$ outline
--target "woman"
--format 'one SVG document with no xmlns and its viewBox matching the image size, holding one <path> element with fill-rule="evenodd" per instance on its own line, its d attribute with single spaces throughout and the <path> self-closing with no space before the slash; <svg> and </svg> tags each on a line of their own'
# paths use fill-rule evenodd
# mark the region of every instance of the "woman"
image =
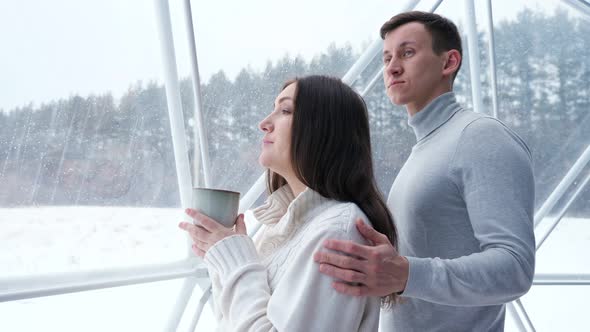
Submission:
<svg viewBox="0 0 590 332">
<path fill-rule="evenodd" d="M 329 238 L 352 240 L 358 243 L 366 242 L 355 227 L 355 220 L 360 218 L 388 237 L 394 245 L 397 241 L 392 218 L 375 184 L 372 165 L 368 118 L 365 103 L 359 95 L 338 79 L 322 76 L 310 76 L 287 82 L 276 99 L 274 110 L 258 125 L 264 134 L 259 161 L 267 170 L 268 188 L 271 194 L 265 204 L 253 210 L 253 216 L 265 226 L 253 240 L 247 236 L 243 216 L 239 216 L 234 230 L 226 228 L 204 215 L 190 209 L 186 212 L 197 221 L 198 226 L 181 222 L 180 227 L 188 232 L 194 241 L 193 251 L 206 261 L 213 284 L 213 297 L 221 331 L 377 331 L 381 299 L 372 297 L 350 297 L 338 293 L 331 288 L 332 279 L 319 273 L 318 267 L 313 261 L 313 254 L 322 248 L 322 242 Z M 381 300 L 388 305 L 395 299 L 391 296 Z"/>
</svg>

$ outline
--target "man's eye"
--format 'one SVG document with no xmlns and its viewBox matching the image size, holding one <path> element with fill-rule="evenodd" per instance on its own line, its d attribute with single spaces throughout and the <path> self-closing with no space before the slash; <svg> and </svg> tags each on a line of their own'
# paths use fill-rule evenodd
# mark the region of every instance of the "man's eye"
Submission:
<svg viewBox="0 0 590 332">
<path fill-rule="evenodd" d="M 410 56 L 414 54 L 413 50 L 406 50 L 403 52 L 403 56 L 406 57 Z"/>
<path fill-rule="evenodd" d="M 388 64 L 391 60 L 391 58 L 384 58 L 383 61 L 384 64 Z"/>
</svg>

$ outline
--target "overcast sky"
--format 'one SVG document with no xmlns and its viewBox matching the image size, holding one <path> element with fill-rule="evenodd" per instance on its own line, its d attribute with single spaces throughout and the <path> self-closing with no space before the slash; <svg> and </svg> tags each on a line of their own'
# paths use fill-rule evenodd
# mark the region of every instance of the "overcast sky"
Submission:
<svg viewBox="0 0 590 332">
<path fill-rule="evenodd" d="M 163 82 L 154 0 L 24 0 L 14 1 L 2 0 L 0 5 L 0 109 L 6 110 L 32 102 L 36 104 L 72 95 L 111 92 L 117 97 L 124 93 L 130 85 L 139 80 Z M 200 70 L 203 82 L 218 70 L 223 70 L 233 79 L 241 68 L 248 66 L 261 71 L 268 60 L 275 60 L 287 54 L 303 56 L 307 59 L 323 51 L 332 43 L 341 46 L 348 42 L 356 48 L 378 37 L 378 29 L 383 22 L 404 7 L 407 0 L 303 0 L 292 1 L 260 0 L 243 1 L 234 0 L 192 1 Z M 171 0 L 170 5 L 180 77 L 188 76 L 189 72 L 187 46 L 181 0 Z M 511 19 L 524 6 L 551 10 L 558 1 L 494 0 L 494 15 L 496 20 Z M 459 24 L 463 24 L 464 0 L 445 0 L 437 12 L 449 17 Z M 477 1 L 478 29 L 485 30 L 486 1 Z M 422 1 L 418 8 L 427 11 L 435 1 Z"/>
</svg>

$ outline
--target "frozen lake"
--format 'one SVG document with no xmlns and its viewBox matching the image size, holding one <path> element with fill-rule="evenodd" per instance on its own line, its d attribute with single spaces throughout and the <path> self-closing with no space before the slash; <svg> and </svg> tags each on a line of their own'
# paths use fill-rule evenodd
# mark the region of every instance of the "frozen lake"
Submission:
<svg viewBox="0 0 590 332">
<path fill-rule="evenodd" d="M 40 207 L 0 209 L 0 266 L 3 277 L 143 265 L 176 261 L 187 257 L 185 234 L 176 227 L 183 217 L 181 209 L 106 207 Z M 162 331 L 177 297 L 182 280 L 169 281 L 10 302 L 0 303 L 0 331 L 116 331 Z M 535 326 L 538 331 L 580 331 L 586 328 L 588 321 L 586 317 L 587 300 L 590 296 L 590 286 L 535 286 L 522 300 Z M 590 273 L 590 260 L 585 254 L 590 246 L 590 219 L 565 218 L 539 251 L 537 257 L 537 273 Z M 186 311 L 179 330 L 186 331 L 200 294 L 197 289 Z M 214 327 L 210 310 L 206 307 L 197 331 L 211 331 Z M 508 318 L 506 331 L 516 331 Z"/>
</svg>

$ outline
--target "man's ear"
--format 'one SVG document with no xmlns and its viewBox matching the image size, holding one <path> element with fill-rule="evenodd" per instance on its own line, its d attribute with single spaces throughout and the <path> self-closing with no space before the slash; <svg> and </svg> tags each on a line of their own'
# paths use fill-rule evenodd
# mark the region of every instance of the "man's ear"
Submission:
<svg viewBox="0 0 590 332">
<path fill-rule="evenodd" d="M 443 74 L 446 75 L 453 75 L 459 68 L 461 61 L 461 56 L 458 50 L 453 49 L 448 51 L 447 52 L 447 57 L 446 55 L 445 63 L 443 69 Z"/>
</svg>

